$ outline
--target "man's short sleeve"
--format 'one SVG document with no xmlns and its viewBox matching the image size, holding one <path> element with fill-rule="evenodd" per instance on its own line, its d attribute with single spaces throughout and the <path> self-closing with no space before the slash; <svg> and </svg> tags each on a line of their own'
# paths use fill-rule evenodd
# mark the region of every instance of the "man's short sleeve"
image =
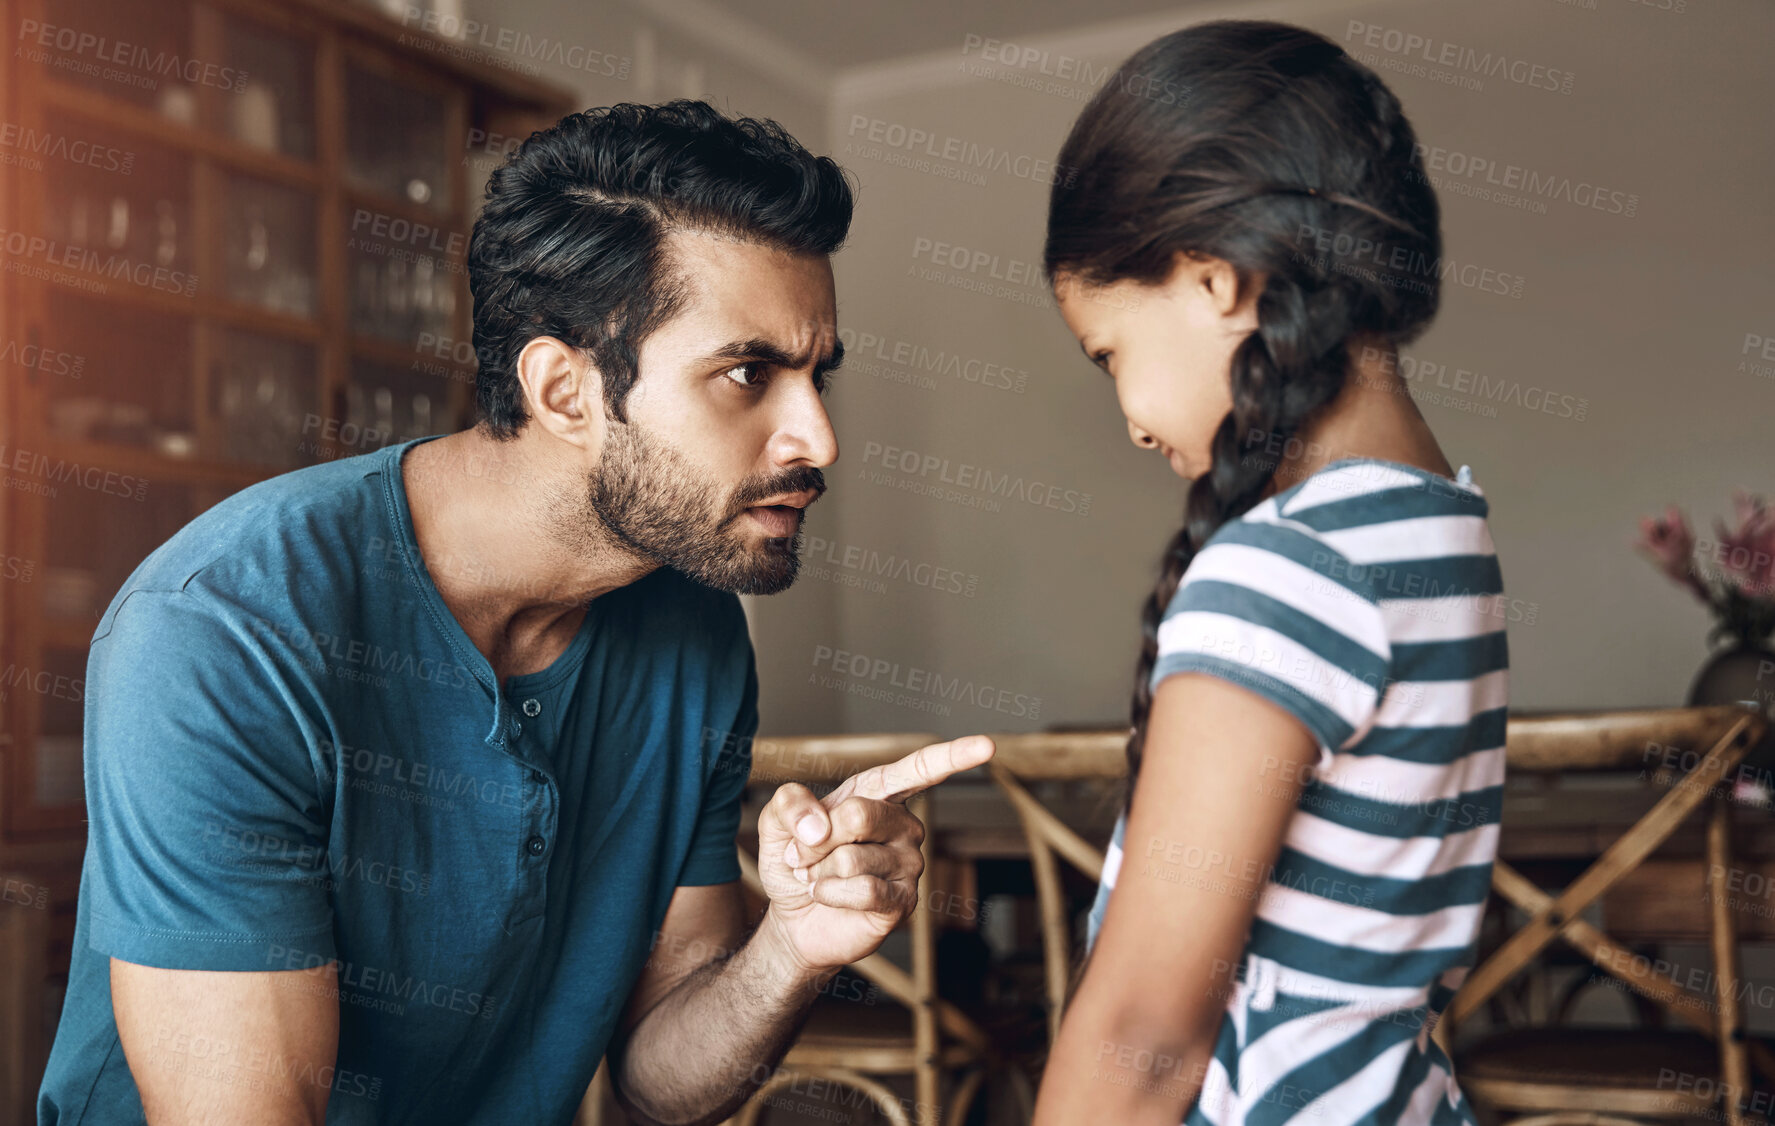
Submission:
<svg viewBox="0 0 1775 1126">
<path fill-rule="evenodd" d="M 186 591 L 135 590 L 125 598 L 89 652 L 84 746 L 89 828 L 90 945 L 97 951 L 125 961 L 162 968 L 255 971 L 282 967 L 273 950 L 292 947 L 322 958 L 333 957 L 332 914 L 324 879 L 328 812 L 313 756 L 318 745 L 301 714 L 302 683 L 292 667 L 275 659 L 276 639 L 250 625 L 255 619 L 211 606 Z"/>
<path fill-rule="evenodd" d="M 699 886 L 731 882 L 742 877 L 735 849 L 744 795 L 751 768 L 752 744 L 759 722 L 757 707 L 758 684 L 754 651 L 748 636 L 745 640 L 745 680 L 736 717 L 730 729 L 705 729 L 704 736 L 715 753 L 691 847 L 678 877 L 677 886 Z"/>
<path fill-rule="evenodd" d="M 1300 720 L 1320 745 L 1319 766 L 1328 765 L 1333 752 L 1371 727 L 1388 682 L 1392 653 L 1382 613 L 1365 573 L 1318 535 L 1299 527 L 1237 520 L 1219 530 L 1191 562 L 1158 630 L 1158 654 L 1150 682 L 1155 689 L 1164 677 L 1181 672 L 1202 672 L 1220 677 L 1264 696 Z"/>
</svg>

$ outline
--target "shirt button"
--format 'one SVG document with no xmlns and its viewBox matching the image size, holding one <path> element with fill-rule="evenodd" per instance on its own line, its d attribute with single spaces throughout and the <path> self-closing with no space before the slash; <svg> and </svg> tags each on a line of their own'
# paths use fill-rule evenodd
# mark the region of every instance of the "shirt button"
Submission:
<svg viewBox="0 0 1775 1126">
<path fill-rule="evenodd" d="M 525 715 L 533 718 L 540 714 L 541 708 L 540 702 L 535 698 L 529 698 L 524 700 L 521 706 Z"/>
<path fill-rule="evenodd" d="M 540 836 L 531 836 L 527 843 L 527 849 L 531 855 L 540 856 L 546 849 L 546 842 L 544 838 Z"/>
</svg>

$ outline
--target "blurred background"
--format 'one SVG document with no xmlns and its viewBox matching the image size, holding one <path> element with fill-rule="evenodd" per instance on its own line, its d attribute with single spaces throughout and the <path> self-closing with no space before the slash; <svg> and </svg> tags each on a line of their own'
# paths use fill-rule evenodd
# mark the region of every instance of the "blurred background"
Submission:
<svg viewBox="0 0 1775 1126">
<path fill-rule="evenodd" d="M 1440 192 L 1448 259 L 1440 319 L 1402 358 L 1402 371 L 1444 449 L 1485 491 L 1506 587 L 1513 710 L 1601 710 L 1775 697 L 1766 638 L 1711 639 L 1709 609 L 1669 581 L 1693 564 L 1647 565 L 1640 520 L 1680 506 L 1710 577 L 1758 594 L 1743 499 L 1775 490 L 1775 145 L 1770 145 L 1775 7 L 1752 0 L 1281 0 L 1245 3 L 1132 0 L 385 0 L 0 0 L 9 46 L 0 62 L 0 484 L 0 859 L 11 931 L 2 1090 L 28 1106 L 65 980 L 82 849 L 81 686 L 94 621 L 139 559 L 211 503 L 274 474 L 471 423 L 473 370 L 464 250 L 487 174 L 531 131 L 585 106 L 703 97 L 730 113 L 770 117 L 851 171 L 861 187 L 852 238 L 834 262 L 847 360 L 828 397 L 843 453 L 807 523 L 803 579 L 781 596 L 746 599 L 761 674 L 762 737 L 875 732 L 1027 732 L 1124 727 L 1142 602 L 1185 490 L 1162 460 L 1131 447 L 1110 386 L 1079 354 L 1038 274 L 1052 161 L 1073 118 L 1123 57 L 1159 34 L 1218 16 L 1282 19 L 1318 30 L 1376 69 L 1405 103 Z M 982 843 L 944 873 L 971 908 L 944 915 L 949 943 L 979 964 L 1036 965 L 1027 860 Z M 1107 791 L 1089 792 L 1068 818 L 1100 845 L 1113 813 Z M 1017 834 L 963 789 L 954 803 L 985 836 Z M 1597 1021 L 1629 1020 L 1632 1006 L 1608 993 L 1583 1003 Z M 1066 888 L 1076 912 L 1093 886 L 1071 874 Z"/>
</svg>

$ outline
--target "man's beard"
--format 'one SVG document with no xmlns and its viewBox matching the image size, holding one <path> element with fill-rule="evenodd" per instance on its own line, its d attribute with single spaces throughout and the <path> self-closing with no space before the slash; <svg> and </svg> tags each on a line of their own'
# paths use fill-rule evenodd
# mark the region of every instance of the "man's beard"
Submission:
<svg viewBox="0 0 1775 1126">
<path fill-rule="evenodd" d="M 588 504 L 592 515 L 623 545 L 640 556 L 671 567 L 712 588 L 742 594 L 774 594 L 788 588 L 797 578 L 802 537 L 799 528 L 792 537 L 769 537 L 753 548 L 751 529 L 744 524 L 746 506 L 787 493 L 826 489 L 820 470 L 802 465 L 775 477 L 747 478 L 726 497 L 674 448 L 646 433 L 638 424 L 613 423 L 608 427 L 597 476 L 589 481 Z"/>
</svg>

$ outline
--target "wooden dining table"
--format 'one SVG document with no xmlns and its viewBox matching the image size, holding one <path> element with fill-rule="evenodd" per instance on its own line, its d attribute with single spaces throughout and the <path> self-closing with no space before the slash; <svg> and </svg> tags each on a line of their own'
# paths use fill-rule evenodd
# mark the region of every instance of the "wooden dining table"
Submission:
<svg viewBox="0 0 1775 1126">
<path fill-rule="evenodd" d="M 1658 776 L 1655 757 L 1644 770 L 1566 777 L 1524 771 L 1507 776 L 1498 855 L 1530 875 L 1555 875 L 1588 864 L 1662 798 L 1668 778 Z M 1126 771 L 1123 733 L 1110 728 L 1042 733 L 1054 737 L 1031 749 L 1008 739 L 993 760 L 1025 783 L 1060 820 L 1101 849 L 1113 832 Z M 1702 863 L 1704 827 L 1698 818 L 1678 829 L 1658 853 L 1608 894 L 1604 903 L 1613 927 L 1663 941 L 1700 940 L 1708 933 L 1705 900 L 1671 891 L 1696 887 L 1695 866 Z M 1029 840 L 1014 810 L 981 767 L 952 778 L 936 790 L 931 827 L 939 857 L 964 869 L 984 861 L 1030 859 Z M 898 755 L 849 752 L 838 739 L 823 747 L 819 739 L 757 739 L 753 746 L 752 782 L 744 826 L 754 825 L 756 810 L 783 781 L 798 780 L 820 792 L 861 770 L 893 760 Z M 1740 936 L 1743 942 L 1775 941 L 1775 831 L 1775 812 L 1747 805 L 1739 811 L 1738 865 Z M 950 877 L 954 894 L 969 895 L 972 883 L 965 872 Z M 1532 764 L 1532 747 L 1521 751 L 1525 768 Z"/>
</svg>

